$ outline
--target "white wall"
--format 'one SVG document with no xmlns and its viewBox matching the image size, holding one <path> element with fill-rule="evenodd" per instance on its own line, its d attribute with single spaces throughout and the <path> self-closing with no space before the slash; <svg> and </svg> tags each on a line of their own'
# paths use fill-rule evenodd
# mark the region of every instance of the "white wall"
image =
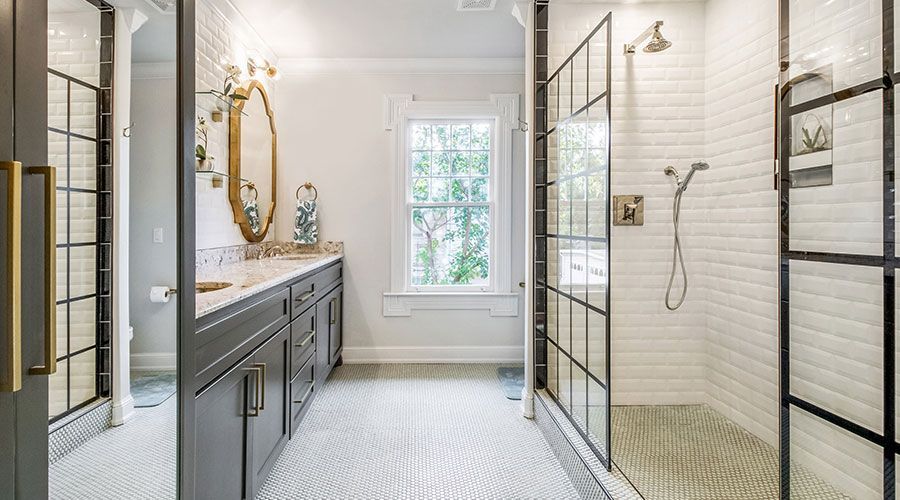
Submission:
<svg viewBox="0 0 900 500">
<path fill-rule="evenodd" d="M 176 300 L 163 304 L 149 302 L 149 291 L 152 286 L 176 286 L 176 232 L 177 222 L 175 201 L 177 188 L 175 163 L 177 158 L 175 137 L 171 132 L 176 120 L 176 82 L 173 76 L 175 69 L 173 62 L 167 71 L 159 71 L 161 65 L 153 65 L 154 73 L 143 72 L 132 80 L 132 120 L 134 124 L 131 141 L 130 267 L 131 323 L 134 328 L 134 337 L 131 343 L 131 366 L 136 369 L 175 369 L 177 342 L 176 317 Z M 163 243 L 153 243 L 154 228 L 163 228 Z"/>
<path fill-rule="evenodd" d="M 235 64 L 242 68 L 242 79 L 248 78 L 246 63 L 249 55 L 255 52 L 273 64 L 277 64 L 277 60 L 259 36 L 227 0 L 204 0 L 197 2 L 196 23 L 197 48 L 196 87 L 199 92 L 223 89 L 225 75 L 224 64 Z M 196 246 L 197 250 L 247 244 L 234 220 L 232 209 L 228 199 L 228 181 L 218 188 L 213 187 L 210 175 L 198 175 L 197 182 L 196 215 Z M 215 102 L 207 97 L 197 100 L 197 118 L 204 117 L 211 128 L 209 139 L 208 153 L 215 157 L 215 170 L 228 173 L 228 114 L 221 123 L 213 123 L 211 117 Z M 262 76 L 261 81 L 271 100 L 275 103 L 275 83 Z M 273 239 L 277 236 L 270 231 L 267 240 Z M 276 122 L 280 118 L 276 108 Z"/>
<path fill-rule="evenodd" d="M 298 185 L 311 180 L 319 190 L 320 239 L 344 241 L 344 357 L 346 361 L 375 360 L 431 361 L 436 360 L 499 360 L 522 361 L 523 300 L 518 317 L 490 317 L 488 311 L 414 311 L 410 318 L 385 318 L 382 314 L 382 293 L 390 291 L 390 198 L 393 166 L 390 162 L 392 142 L 391 133 L 383 129 L 383 95 L 413 93 L 417 100 L 486 100 L 491 93 L 523 93 L 523 75 L 484 75 L 332 74 L 312 73 L 286 76 L 279 83 L 278 113 L 279 143 L 279 186 L 276 230 L 279 235 L 292 234 L 294 193 Z M 517 187 L 513 201 L 514 225 L 513 242 L 524 239 L 524 133 L 514 131 L 513 185 Z M 524 249 L 514 244 L 512 258 L 512 290 L 521 290 L 517 284 L 524 279 Z"/>
</svg>

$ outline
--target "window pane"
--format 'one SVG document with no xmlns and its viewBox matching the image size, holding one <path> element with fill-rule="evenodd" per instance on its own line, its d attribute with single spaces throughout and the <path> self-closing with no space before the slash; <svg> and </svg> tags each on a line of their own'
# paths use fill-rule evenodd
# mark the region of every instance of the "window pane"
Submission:
<svg viewBox="0 0 900 500">
<path fill-rule="evenodd" d="M 472 124 L 472 149 L 477 150 L 488 150 L 490 147 L 490 125 L 485 123 L 480 124 Z"/>
<path fill-rule="evenodd" d="M 415 177 L 422 177 L 431 175 L 430 160 L 430 152 L 412 152 L 411 166 L 412 164 L 412 175 Z"/>
<path fill-rule="evenodd" d="M 489 232 L 490 210 L 486 205 L 476 207 L 418 207 L 413 209 L 412 218 L 411 285 L 487 285 L 489 281 L 489 248 L 490 236 Z"/>
<path fill-rule="evenodd" d="M 457 150 L 467 150 L 471 148 L 470 131 L 470 126 L 467 124 L 463 125 L 452 125 L 452 140 L 453 148 Z"/>
<path fill-rule="evenodd" d="M 432 175 L 450 175 L 451 171 L 451 157 L 450 153 L 442 152 L 435 152 L 431 155 L 433 160 L 432 167 L 433 165 Z"/>
<path fill-rule="evenodd" d="M 471 201 L 476 202 L 484 202 L 488 201 L 488 178 L 475 178 L 471 180 Z"/>
<path fill-rule="evenodd" d="M 414 124 L 412 127 L 412 139 L 411 144 L 413 149 L 418 150 L 425 150 L 430 149 L 431 143 L 431 129 L 430 125 L 424 124 Z"/>
</svg>

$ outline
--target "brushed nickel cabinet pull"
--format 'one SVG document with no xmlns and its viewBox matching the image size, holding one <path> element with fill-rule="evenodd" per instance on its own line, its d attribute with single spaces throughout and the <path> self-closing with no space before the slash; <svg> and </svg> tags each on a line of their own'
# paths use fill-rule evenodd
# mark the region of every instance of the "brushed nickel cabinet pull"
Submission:
<svg viewBox="0 0 900 500">
<path fill-rule="evenodd" d="M 308 299 L 313 296 L 315 292 L 314 291 L 310 291 L 306 293 L 296 298 L 295 297 L 295 302 L 299 302 L 298 303 L 306 301 Z"/>
<path fill-rule="evenodd" d="M 295 347 L 303 347 L 313 338 L 315 334 L 315 330 L 311 330 L 304 333 L 308 335 L 299 343 L 295 344 Z"/>
<path fill-rule="evenodd" d="M 37 166 L 27 168 L 28 174 L 42 175 L 44 179 L 44 264 L 45 276 L 44 285 L 46 298 L 45 303 L 45 315 L 44 364 L 30 367 L 29 373 L 35 375 L 53 375 L 57 370 L 56 349 L 57 351 L 56 290 L 56 170 L 53 166 Z"/>
<path fill-rule="evenodd" d="M 248 414 L 249 417 L 259 417 L 261 408 L 260 401 L 260 397 L 262 390 L 262 368 L 255 364 L 254 367 L 248 368 L 244 368 L 245 371 L 253 371 L 256 375 L 255 387 L 254 406 L 251 411 L 253 412 Z"/>
<path fill-rule="evenodd" d="M 298 400 L 294 400 L 293 403 L 298 404 L 303 404 L 311 393 L 313 389 L 313 385 L 311 384 L 309 388 L 305 393 L 302 398 Z"/>
<path fill-rule="evenodd" d="M 259 410 L 265 410 L 266 379 L 266 363 L 257 363 L 253 365 L 261 369 L 261 400 L 259 406 Z"/>
<path fill-rule="evenodd" d="M 336 322 L 337 298 L 332 298 L 329 303 L 329 323 L 333 326 Z"/>
<path fill-rule="evenodd" d="M 6 306 L 8 313 L 2 322 L 6 334 L 5 347 L 9 357 L 6 372 L 0 384 L 0 392 L 16 392 L 22 388 L 21 302 L 21 228 L 22 166 L 20 162 L 12 161 L 0 162 L 0 169 L 7 172 L 6 190 L 7 194 L 6 214 L 7 218 L 5 235 L 4 236 L 8 246 L 6 263 L 4 263 L 8 281 L 6 285 Z"/>
</svg>

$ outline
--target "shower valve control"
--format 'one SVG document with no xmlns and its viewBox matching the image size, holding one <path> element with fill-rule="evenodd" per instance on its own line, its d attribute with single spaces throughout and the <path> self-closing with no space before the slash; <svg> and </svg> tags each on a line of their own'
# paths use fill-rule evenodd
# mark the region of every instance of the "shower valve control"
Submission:
<svg viewBox="0 0 900 500">
<path fill-rule="evenodd" d="M 616 195 L 614 198 L 614 225 L 623 225 L 642 226 L 644 222 L 644 197 L 641 195 Z"/>
</svg>

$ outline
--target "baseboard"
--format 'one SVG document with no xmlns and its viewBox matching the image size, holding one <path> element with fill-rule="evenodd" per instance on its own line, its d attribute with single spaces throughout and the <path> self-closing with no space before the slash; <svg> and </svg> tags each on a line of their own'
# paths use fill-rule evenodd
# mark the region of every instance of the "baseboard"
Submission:
<svg viewBox="0 0 900 500">
<path fill-rule="evenodd" d="M 133 371 L 175 371 L 177 366 L 177 353 L 132 353 L 130 356 L 130 369 Z"/>
<path fill-rule="evenodd" d="M 344 347 L 342 357 L 344 362 L 353 364 L 372 363 L 524 363 L 524 346 L 470 346 L 446 347 Z"/>
<path fill-rule="evenodd" d="M 129 396 L 120 402 L 113 402 L 111 410 L 111 426 L 118 426 L 123 424 L 130 420 L 135 415 L 134 400 L 130 394 Z"/>
</svg>

